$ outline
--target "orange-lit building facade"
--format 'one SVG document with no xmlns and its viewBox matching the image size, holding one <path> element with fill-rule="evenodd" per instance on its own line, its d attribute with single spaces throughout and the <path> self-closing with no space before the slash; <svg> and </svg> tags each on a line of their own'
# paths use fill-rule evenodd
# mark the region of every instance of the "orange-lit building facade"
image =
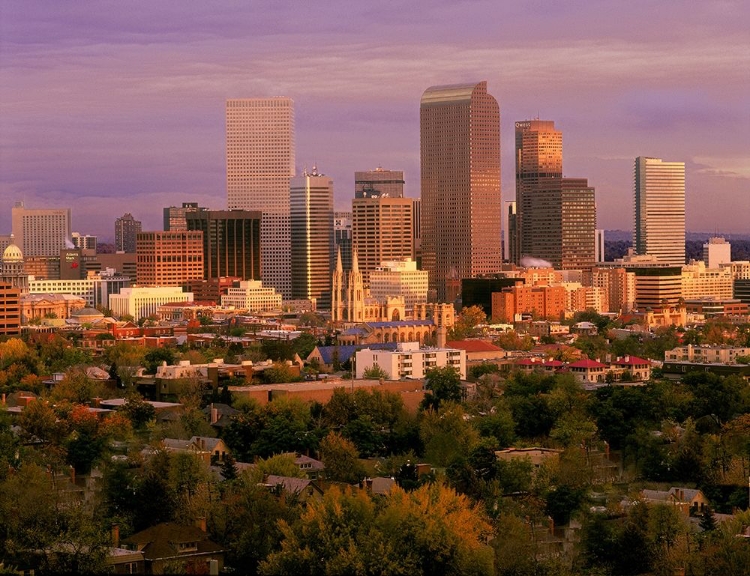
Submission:
<svg viewBox="0 0 750 576">
<path fill-rule="evenodd" d="M 136 271 L 137 284 L 141 286 L 186 286 L 189 281 L 204 278 L 203 233 L 200 231 L 156 231 L 138 233 L 136 241 L 136 252 L 137 256 Z"/>
<path fill-rule="evenodd" d="M 562 286 L 527 286 L 519 284 L 492 294 L 492 321 L 496 323 L 513 323 L 517 314 L 530 314 L 540 319 L 558 320 L 564 313 L 568 303 L 568 291 Z"/>
<path fill-rule="evenodd" d="M 8 283 L 0 283 L 0 335 L 15 335 L 20 334 L 21 317 L 20 296 L 20 289 Z"/>
<path fill-rule="evenodd" d="M 487 91 L 486 81 L 480 83 L 430 87 L 423 94 L 420 106 L 421 154 L 421 234 L 422 269 L 429 271 L 430 288 L 436 290 L 437 301 L 452 301 L 460 289 L 460 279 L 497 272 L 502 264 L 501 229 L 502 210 L 500 168 L 500 113 L 497 101 Z"/>
</svg>

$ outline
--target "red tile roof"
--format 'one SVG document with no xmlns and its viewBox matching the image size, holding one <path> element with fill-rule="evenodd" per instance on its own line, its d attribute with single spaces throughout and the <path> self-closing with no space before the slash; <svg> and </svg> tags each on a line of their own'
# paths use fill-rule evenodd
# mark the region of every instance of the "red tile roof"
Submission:
<svg viewBox="0 0 750 576">
<path fill-rule="evenodd" d="M 467 352 L 496 352 L 504 350 L 488 341 L 480 340 L 460 340 L 458 341 L 449 341 L 445 343 L 448 348 L 453 348 L 463 350 Z"/>
<path fill-rule="evenodd" d="M 568 365 L 569 368 L 583 368 L 587 369 L 594 368 L 606 368 L 606 365 L 594 360 L 588 359 L 582 359 Z"/>
</svg>

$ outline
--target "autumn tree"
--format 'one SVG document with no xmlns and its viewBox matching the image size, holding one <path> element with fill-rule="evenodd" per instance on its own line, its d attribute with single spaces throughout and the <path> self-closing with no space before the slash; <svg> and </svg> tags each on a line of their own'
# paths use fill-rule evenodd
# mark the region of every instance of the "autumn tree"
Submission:
<svg viewBox="0 0 750 576">
<path fill-rule="evenodd" d="M 456 319 L 454 325 L 449 331 L 448 338 L 451 340 L 461 340 L 479 335 L 479 326 L 486 323 L 487 317 L 482 307 L 476 305 L 463 308 Z"/>
<path fill-rule="evenodd" d="M 362 480 L 366 474 L 358 459 L 359 455 L 355 445 L 350 441 L 335 432 L 330 432 L 321 442 L 319 447 L 320 459 L 325 464 L 326 479 L 354 484 Z"/>
</svg>

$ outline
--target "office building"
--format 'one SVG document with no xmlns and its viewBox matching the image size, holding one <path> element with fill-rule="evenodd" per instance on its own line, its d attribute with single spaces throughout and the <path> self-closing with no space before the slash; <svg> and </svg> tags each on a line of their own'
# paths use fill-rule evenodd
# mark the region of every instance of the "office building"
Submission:
<svg viewBox="0 0 750 576">
<path fill-rule="evenodd" d="M 733 276 L 730 268 L 724 267 L 709 268 L 703 261 L 693 261 L 689 264 L 682 267 L 682 298 L 686 300 L 695 300 L 709 297 L 721 300 L 731 300 L 733 296 Z"/>
<path fill-rule="evenodd" d="M 286 298 L 290 298 L 292 290 L 290 253 L 291 247 L 290 216 L 290 180 L 295 174 L 294 116 L 293 102 L 289 97 L 231 99 L 226 101 L 227 161 L 227 190 L 228 208 L 262 212 L 261 235 L 261 276 L 265 285 L 275 287 Z"/>
<path fill-rule="evenodd" d="M 605 261 L 605 231 L 602 229 L 595 229 L 595 262 L 600 263 Z"/>
<path fill-rule="evenodd" d="M 568 306 L 568 292 L 564 286 L 529 286 L 519 282 L 515 285 L 492 293 L 491 318 L 494 323 L 511 323 L 522 318 L 535 319 L 560 320 Z"/>
<path fill-rule="evenodd" d="M 382 262 L 380 267 L 370 273 L 370 295 L 380 303 L 385 303 L 389 297 L 404 297 L 404 305 L 408 308 L 412 308 L 418 304 L 427 303 L 428 281 L 428 271 L 418 270 L 415 262 L 410 259 L 395 261 Z"/>
<path fill-rule="evenodd" d="M 21 296 L 21 292 L 19 288 L 5 282 L 0 282 L 0 336 L 8 336 L 20 334 L 21 318 L 21 306 L 20 302 Z"/>
<path fill-rule="evenodd" d="M 188 230 L 202 232 L 204 271 L 201 278 L 208 279 L 223 277 L 237 277 L 243 280 L 260 280 L 262 273 L 262 257 L 261 253 L 262 217 L 260 212 L 244 210 L 202 210 L 187 213 L 186 218 Z"/>
<path fill-rule="evenodd" d="M 721 237 L 711 237 L 703 246 L 703 260 L 707 268 L 712 269 L 719 268 L 721 265 L 731 263 L 731 244 Z"/>
<path fill-rule="evenodd" d="M 586 179 L 558 178 L 544 178 L 536 180 L 534 190 L 524 198 L 526 210 L 522 218 L 522 239 L 524 256 L 531 256 L 550 262 L 554 268 L 564 270 L 592 267 L 596 261 L 595 233 L 596 221 L 595 189 L 589 186 Z"/>
<path fill-rule="evenodd" d="M 503 258 L 505 261 L 518 263 L 520 260 L 520 251 L 519 244 L 520 238 L 518 228 L 517 209 L 517 205 L 515 201 L 509 201 L 504 203 L 504 212 L 505 220 L 503 228 Z"/>
<path fill-rule="evenodd" d="M 414 258 L 413 229 L 413 202 L 412 198 L 380 196 L 355 197 L 352 202 L 352 247 L 357 253 L 360 267 L 365 285 L 369 285 L 371 272 L 378 268 L 382 262 Z"/>
<path fill-rule="evenodd" d="M 203 233 L 199 231 L 155 231 L 137 233 L 136 264 L 136 281 L 139 286 L 181 287 L 186 285 L 190 280 L 202 278 L 204 273 L 203 246 Z"/>
<path fill-rule="evenodd" d="M 515 123 L 516 210 L 515 214 L 517 238 L 516 249 L 512 261 L 518 264 L 523 256 L 542 258 L 533 251 L 537 248 L 533 243 L 538 232 L 525 223 L 525 219 L 529 218 L 541 204 L 535 196 L 540 179 L 562 179 L 562 132 L 556 129 L 553 121 L 539 120 L 526 120 Z"/>
<path fill-rule="evenodd" d="M 171 206 L 163 209 L 163 231 L 184 231 L 188 230 L 187 219 L 187 214 L 206 211 L 206 207 L 199 207 L 197 202 L 185 202 L 179 207 Z"/>
<path fill-rule="evenodd" d="M 73 247 L 81 250 L 85 253 L 91 255 L 96 254 L 97 248 L 97 243 L 98 239 L 97 236 L 89 235 L 83 235 L 77 232 L 72 232 L 72 241 Z"/>
<path fill-rule="evenodd" d="M 57 209 L 27 209 L 22 202 L 17 202 L 12 209 L 12 231 L 15 243 L 21 250 L 25 257 L 59 257 L 60 250 L 71 246 L 71 208 Z"/>
<path fill-rule="evenodd" d="M 666 162 L 658 158 L 638 157 L 635 161 L 634 173 L 635 187 L 635 208 L 634 247 L 637 254 L 648 254 L 672 266 L 681 266 L 685 264 L 685 166 L 683 162 Z"/>
<path fill-rule="evenodd" d="M 119 252 L 132 253 L 136 252 L 136 235 L 142 231 L 142 223 L 134 218 L 129 212 L 120 217 L 115 220 L 115 249 Z"/>
<path fill-rule="evenodd" d="M 421 263 L 422 259 L 421 250 L 421 198 L 413 198 L 413 228 L 414 258 L 419 269 L 421 269 Z"/>
<path fill-rule="evenodd" d="M 665 308 L 670 308 L 678 306 L 682 297 L 682 267 L 678 266 L 668 267 L 633 268 L 629 270 L 635 273 L 636 307 L 642 311 L 649 308 L 658 310 Z"/>
<path fill-rule="evenodd" d="M 263 286 L 261 281 L 253 280 L 237 282 L 227 290 L 227 294 L 221 297 L 221 305 L 224 307 L 231 307 L 240 310 L 246 310 L 249 312 L 255 312 L 281 310 L 282 304 L 282 296 L 273 288 Z"/>
<path fill-rule="evenodd" d="M 631 311 L 635 304 L 635 273 L 624 268 L 611 268 L 595 267 L 589 270 L 584 270 L 584 285 L 602 288 L 606 294 L 608 308 L 608 312 L 618 313 Z"/>
<path fill-rule="evenodd" d="M 109 299 L 112 294 L 118 294 L 122 289 L 130 286 L 130 278 L 105 273 L 100 275 L 92 274 L 83 279 L 71 280 L 44 280 L 34 279 L 29 282 L 29 292 L 36 294 L 68 294 L 83 298 L 86 302 L 86 306 L 94 308 L 98 306 L 109 308 Z"/>
<path fill-rule="evenodd" d="M 439 302 L 453 301 L 460 291 L 460 279 L 498 271 L 502 262 L 501 237 L 500 117 L 498 102 L 487 91 L 485 81 L 479 83 L 430 87 L 423 93 L 420 106 L 420 125 L 422 225 L 422 268 L 429 272 L 430 287 L 435 290 Z"/>
<path fill-rule="evenodd" d="M 330 178 L 318 173 L 314 166 L 312 171 L 293 178 L 290 185 L 291 247 L 292 299 L 301 299 L 316 300 L 318 309 L 330 309 L 333 250 L 333 183 Z"/>
<path fill-rule="evenodd" d="M 184 292 L 178 287 L 128 287 L 121 290 L 119 294 L 111 294 L 110 299 L 110 307 L 115 317 L 119 318 L 125 315 L 132 316 L 136 322 L 141 318 L 156 315 L 159 308 L 165 304 L 175 302 L 193 302 L 193 293 Z"/>
<path fill-rule="evenodd" d="M 341 253 L 342 266 L 344 270 L 351 270 L 352 264 L 352 212 L 334 212 L 334 253 Z"/>
<path fill-rule="evenodd" d="M 379 166 L 377 169 L 370 171 L 361 171 L 355 172 L 355 198 L 379 198 L 383 197 L 398 198 L 403 197 L 404 177 L 402 171 L 385 170 Z"/>
</svg>

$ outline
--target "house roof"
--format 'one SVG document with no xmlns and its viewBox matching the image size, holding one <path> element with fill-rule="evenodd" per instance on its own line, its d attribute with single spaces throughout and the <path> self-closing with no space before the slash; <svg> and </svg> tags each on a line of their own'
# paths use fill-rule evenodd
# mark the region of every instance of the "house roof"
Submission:
<svg viewBox="0 0 750 576">
<path fill-rule="evenodd" d="M 213 451 L 222 439 L 217 438 L 198 436 L 193 436 L 189 441 L 196 446 L 197 446 L 209 451 Z"/>
<path fill-rule="evenodd" d="M 650 365 L 650 361 L 645 359 L 633 356 L 626 356 L 623 358 L 618 359 L 611 364 L 624 366 L 645 365 Z"/>
<path fill-rule="evenodd" d="M 220 545 L 209 540 L 207 534 L 198 527 L 167 522 L 150 527 L 123 540 L 123 542 L 134 546 L 143 553 L 145 560 L 154 560 L 179 556 L 224 552 Z M 177 545 L 181 543 L 192 543 L 197 542 L 197 551 L 186 552 L 180 552 Z"/>
<path fill-rule="evenodd" d="M 606 368 L 606 365 L 599 362 L 595 360 L 587 359 L 582 359 L 568 365 L 569 368 L 582 368 L 586 369 L 597 368 Z"/>
<path fill-rule="evenodd" d="M 302 467 L 304 465 L 309 465 L 309 467 L 305 468 L 306 470 L 321 471 L 325 469 L 325 465 L 320 461 L 312 458 L 305 455 L 298 455 L 295 459 L 295 463 L 298 467 Z"/>
<path fill-rule="evenodd" d="M 282 486 L 285 491 L 289 493 L 298 494 L 304 491 L 307 487 L 311 485 L 312 481 L 306 478 L 299 478 L 274 475 L 268 475 L 266 478 L 265 483 L 272 486 Z"/>
<path fill-rule="evenodd" d="M 361 345 L 322 346 L 315 347 L 326 365 L 332 365 L 334 361 L 334 353 L 338 350 L 338 362 L 343 363 L 349 360 L 356 351 L 365 348 L 381 350 L 395 350 L 398 343 L 373 343 L 375 344 Z"/>
<path fill-rule="evenodd" d="M 446 342 L 446 347 L 458 349 L 468 352 L 494 352 L 503 351 L 503 349 L 485 340 L 459 340 L 455 341 L 450 341 Z"/>
</svg>

